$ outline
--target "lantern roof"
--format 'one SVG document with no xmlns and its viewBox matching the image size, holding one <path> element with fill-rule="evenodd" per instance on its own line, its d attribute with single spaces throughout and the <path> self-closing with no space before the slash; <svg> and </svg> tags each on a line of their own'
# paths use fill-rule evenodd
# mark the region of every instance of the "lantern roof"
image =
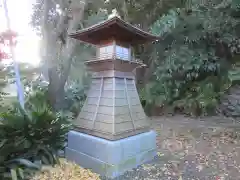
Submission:
<svg viewBox="0 0 240 180">
<path fill-rule="evenodd" d="M 138 28 L 123 20 L 117 15 L 112 15 L 109 19 L 89 27 L 69 34 L 70 37 L 80 40 L 84 42 L 89 43 L 95 45 L 99 45 L 103 43 L 104 41 L 112 39 L 120 41 L 131 44 L 143 44 L 147 42 L 151 42 L 156 40 L 160 38 L 159 37 L 151 34 Z"/>
</svg>

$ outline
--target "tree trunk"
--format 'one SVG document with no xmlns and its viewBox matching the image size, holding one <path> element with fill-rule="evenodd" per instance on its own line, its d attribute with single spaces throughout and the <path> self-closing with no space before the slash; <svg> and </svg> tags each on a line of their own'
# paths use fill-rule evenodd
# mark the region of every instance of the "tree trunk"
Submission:
<svg viewBox="0 0 240 180">
<path fill-rule="evenodd" d="M 68 38 L 66 34 L 75 30 L 77 30 L 78 25 L 82 22 L 85 5 L 85 0 L 80 1 L 78 0 L 73 0 L 68 3 L 66 1 L 62 0 L 59 5 L 62 10 L 62 12 L 58 20 L 57 25 L 51 24 L 48 17 L 51 10 L 51 4 L 49 0 L 45 0 L 44 2 L 43 27 L 43 36 L 45 44 L 44 47 L 45 50 L 44 53 L 45 54 L 44 59 L 47 64 L 49 80 L 48 93 L 49 99 L 53 108 L 57 110 L 61 109 L 64 99 L 64 88 L 69 75 L 73 57 L 73 55 L 76 45 L 76 40 Z M 60 59 L 62 60 L 62 64 L 60 64 Z"/>
</svg>

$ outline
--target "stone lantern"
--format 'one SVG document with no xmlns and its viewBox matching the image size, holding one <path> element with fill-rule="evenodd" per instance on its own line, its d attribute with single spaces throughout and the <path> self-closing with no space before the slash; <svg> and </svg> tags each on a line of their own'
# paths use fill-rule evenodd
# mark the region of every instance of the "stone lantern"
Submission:
<svg viewBox="0 0 240 180">
<path fill-rule="evenodd" d="M 154 131 L 150 130 L 150 121 L 145 114 L 140 102 L 135 83 L 135 76 L 133 72 L 138 68 L 145 65 L 138 61 L 133 57 L 131 52 L 134 45 L 142 44 L 156 40 L 157 37 L 135 27 L 121 19 L 115 12 L 109 19 L 100 23 L 85 29 L 69 34 L 70 37 L 97 46 L 96 57 L 87 61 L 85 63 L 92 73 L 92 82 L 88 92 L 86 101 L 79 115 L 74 123 L 75 127 L 74 131 L 70 131 L 68 135 L 68 146 L 66 149 L 66 155 L 67 159 L 74 161 L 84 167 L 89 168 L 96 172 L 109 177 L 116 177 L 133 168 L 143 163 L 152 159 L 156 154 L 156 135 Z"/>
</svg>

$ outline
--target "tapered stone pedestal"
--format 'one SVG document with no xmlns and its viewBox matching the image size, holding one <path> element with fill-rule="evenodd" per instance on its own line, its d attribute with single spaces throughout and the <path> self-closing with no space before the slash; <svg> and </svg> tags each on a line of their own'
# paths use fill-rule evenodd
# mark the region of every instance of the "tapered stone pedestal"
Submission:
<svg viewBox="0 0 240 180">
<path fill-rule="evenodd" d="M 68 146 L 65 153 L 68 160 L 73 161 L 83 167 L 90 169 L 94 172 L 106 177 L 113 178 L 121 175 L 125 172 L 140 165 L 153 159 L 156 155 L 156 133 L 153 131 L 143 133 L 126 138 L 114 141 L 112 141 L 97 137 L 74 131 L 70 131 L 68 135 Z"/>
<path fill-rule="evenodd" d="M 137 89 L 135 83 L 135 77 L 133 72 L 125 72 L 114 70 L 106 70 L 104 71 L 96 72 L 92 73 L 92 82 L 90 86 L 89 90 L 87 94 L 87 98 L 81 111 L 78 117 L 74 123 L 77 131 L 110 140 L 116 140 L 149 131 L 150 127 L 150 121 L 146 115 L 140 101 Z M 119 60 L 110 60 L 108 61 L 104 61 L 92 63 L 91 66 L 94 69 L 102 67 L 111 66 L 120 68 L 125 70 L 130 67 L 130 71 L 137 67 L 138 63 L 130 63 Z"/>
</svg>

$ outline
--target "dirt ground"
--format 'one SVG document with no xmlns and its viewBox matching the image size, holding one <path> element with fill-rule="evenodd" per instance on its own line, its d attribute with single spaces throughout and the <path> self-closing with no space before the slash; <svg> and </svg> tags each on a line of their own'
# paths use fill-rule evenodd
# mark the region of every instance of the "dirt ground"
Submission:
<svg viewBox="0 0 240 180">
<path fill-rule="evenodd" d="M 152 118 L 152 126 L 158 134 L 157 145 L 160 153 L 159 161 L 164 161 L 165 163 L 160 163 L 159 168 L 160 173 L 169 175 L 163 175 L 164 179 L 195 179 L 193 180 L 202 179 L 216 179 L 214 180 L 220 179 L 235 180 L 240 179 L 240 123 L 233 120 L 220 117 L 211 117 L 199 119 L 188 118 L 181 116 L 175 116 L 173 117 L 158 117 Z M 157 176 L 162 180 L 161 176 Z"/>
<path fill-rule="evenodd" d="M 158 153 L 158 157 L 151 162 L 131 171 L 116 179 L 127 180 L 176 180 L 240 180 L 240 122 L 230 119 L 219 117 L 197 118 L 199 119 L 190 118 L 182 116 L 174 116 L 172 117 L 155 117 L 151 118 L 152 128 L 155 129 L 158 135 L 157 139 Z"/>
</svg>

